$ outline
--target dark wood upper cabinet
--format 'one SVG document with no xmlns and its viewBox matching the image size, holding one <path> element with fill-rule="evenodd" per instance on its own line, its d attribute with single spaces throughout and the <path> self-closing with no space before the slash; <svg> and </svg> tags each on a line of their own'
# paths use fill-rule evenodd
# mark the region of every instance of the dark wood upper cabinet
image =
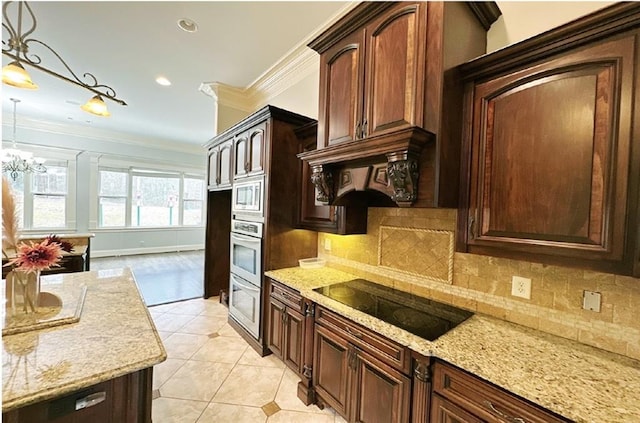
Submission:
<svg viewBox="0 0 640 423">
<path fill-rule="evenodd" d="M 234 163 L 234 178 L 256 175 L 264 172 L 264 152 L 265 138 L 266 122 L 263 122 L 235 136 L 234 141 L 235 156 Z"/>
<path fill-rule="evenodd" d="M 358 32 L 349 36 L 325 52 L 321 57 L 320 78 L 321 82 L 319 118 L 326 124 L 321 127 L 319 134 L 320 148 L 359 138 L 359 126 L 362 120 L 362 106 L 364 37 L 363 32 Z"/>
<path fill-rule="evenodd" d="M 457 65 L 485 53 L 486 29 L 501 14 L 494 2 L 477 3 L 475 8 L 460 2 L 410 2 L 363 2 L 309 44 L 320 56 L 319 120 L 317 149 L 299 154 L 312 171 L 318 201 L 325 204 L 353 207 L 381 206 L 457 207 L 458 195 L 462 85 L 454 69 Z"/>
<path fill-rule="evenodd" d="M 215 190 L 230 189 L 232 180 L 233 141 L 229 139 L 227 140 L 223 140 L 209 147 L 208 158 L 208 190 Z"/>
<path fill-rule="evenodd" d="M 638 274 L 638 201 L 640 173 L 640 146 L 632 141 L 639 134 L 638 63 L 638 40 L 640 21 L 640 7 L 634 4 L 614 6 L 541 36 L 464 65 L 461 73 L 472 75 L 466 86 L 464 145 L 461 206 L 459 217 L 459 250 L 464 251 L 582 267 L 625 274 Z M 584 41 L 581 31 L 595 27 L 601 32 Z M 506 57 L 513 59 L 508 70 L 494 65 Z M 529 52 L 517 61 L 508 54 L 510 50 Z M 624 18 L 624 28 L 617 25 L 619 18 Z"/>
<path fill-rule="evenodd" d="M 427 2 L 401 4 L 384 13 L 365 28 L 366 40 L 366 63 L 364 99 L 365 110 L 361 124 L 361 135 L 365 138 L 416 125 L 422 126 L 422 113 L 425 96 L 419 94 L 424 91 L 424 77 L 426 64 L 425 57 L 425 43 L 419 41 L 426 38 L 426 18 Z"/>
<path fill-rule="evenodd" d="M 301 170 L 300 189 L 300 196 L 297 227 L 322 232 L 341 234 L 365 234 L 367 227 L 367 207 L 355 207 L 329 206 L 316 201 L 316 189 L 311 180 L 313 172 L 307 162 L 300 161 Z M 299 152 L 314 151 L 317 147 L 317 121 L 296 129 L 296 135 L 300 142 Z"/>
</svg>

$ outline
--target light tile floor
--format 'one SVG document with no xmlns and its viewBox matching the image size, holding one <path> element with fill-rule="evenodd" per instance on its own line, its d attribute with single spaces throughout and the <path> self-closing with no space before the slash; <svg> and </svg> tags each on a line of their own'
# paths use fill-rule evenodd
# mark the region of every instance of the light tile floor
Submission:
<svg viewBox="0 0 640 423">
<path fill-rule="evenodd" d="M 346 422 L 331 409 L 321 410 L 314 405 L 307 407 L 296 397 L 298 377 L 273 355 L 261 357 L 227 324 L 227 309 L 218 302 L 217 298 L 191 300 L 151 307 L 149 309 L 167 351 L 168 359 L 154 368 L 154 397 L 152 409 L 153 423 L 342 423 Z"/>
</svg>

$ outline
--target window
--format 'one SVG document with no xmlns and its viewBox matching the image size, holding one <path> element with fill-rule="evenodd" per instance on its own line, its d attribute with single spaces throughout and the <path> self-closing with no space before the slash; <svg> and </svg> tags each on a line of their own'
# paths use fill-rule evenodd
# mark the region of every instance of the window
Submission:
<svg viewBox="0 0 640 423">
<path fill-rule="evenodd" d="M 69 195 L 68 197 L 69 178 L 67 164 L 58 162 L 54 164 L 47 162 L 47 171 L 43 173 L 20 173 L 15 181 L 9 178 L 15 199 L 19 222 L 21 229 L 48 229 L 67 228 L 69 219 L 68 212 Z"/>
<path fill-rule="evenodd" d="M 126 208 L 128 188 L 128 172 L 113 170 L 99 170 L 99 204 L 98 215 L 100 227 L 121 227 L 126 226 Z"/>
<path fill-rule="evenodd" d="M 32 175 L 33 217 L 32 228 L 64 228 L 66 225 L 66 207 L 67 185 L 67 168 L 60 166 L 53 166 L 49 165 L 46 173 L 37 173 Z"/>
<path fill-rule="evenodd" d="M 102 228 L 117 227 L 173 227 L 182 225 L 191 226 L 203 225 L 204 193 L 205 188 L 204 176 L 192 175 L 186 175 L 181 172 L 172 172 L 134 168 L 128 169 L 121 169 L 103 167 L 99 169 L 98 214 L 98 226 Z"/>
<path fill-rule="evenodd" d="M 188 178 L 185 177 L 184 181 L 183 210 L 183 225 L 201 225 L 203 221 L 203 203 L 204 183 L 204 179 Z"/>
<path fill-rule="evenodd" d="M 138 174 L 134 174 L 132 178 L 132 215 L 131 226 L 173 226 L 178 225 L 179 219 L 179 191 L 180 180 L 176 177 L 170 177 Z"/>
</svg>

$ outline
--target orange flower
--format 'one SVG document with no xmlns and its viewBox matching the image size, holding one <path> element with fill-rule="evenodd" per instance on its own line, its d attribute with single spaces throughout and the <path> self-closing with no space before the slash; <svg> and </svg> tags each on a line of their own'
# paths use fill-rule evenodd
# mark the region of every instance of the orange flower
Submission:
<svg viewBox="0 0 640 423">
<path fill-rule="evenodd" d="M 17 269 L 27 272 L 33 272 L 50 269 L 52 267 L 57 266 L 62 256 L 62 249 L 58 243 L 51 243 L 48 239 L 40 243 L 30 243 L 30 246 L 22 242 L 18 247 L 16 258 L 10 261 L 8 265 L 15 265 Z"/>
</svg>

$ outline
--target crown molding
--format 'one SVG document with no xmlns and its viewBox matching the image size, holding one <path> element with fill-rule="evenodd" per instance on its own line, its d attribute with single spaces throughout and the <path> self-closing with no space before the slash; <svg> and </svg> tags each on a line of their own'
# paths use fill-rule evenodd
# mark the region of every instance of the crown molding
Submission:
<svg viewBox="0 0 640 423">
<path fill-rule="evenodd" d="M 169 141 L 146 137 L 138 136 L 126 133 L 76 125 L 31 118 L 20 118 L 17 123 L 17 128 L 25 130 L 33 130 L 46 133 L 68 136 L 78 137 L 119 144 L 128 145 L 133 145 L 169 151 L 178 151 L 183 153 L 200 155 L 203 151 L 203 147 L 199 145 L 184 143 L 173 143 Z M 9 128 L 13 124 L 3 119 L 2 125 Z M 26 140 L 18 140 L 18 143 L 26 143 Z"/>
<path fill-rule="evenodd" d="M 250 100 L 251 95 L 248 88 L 239 88 L 219 82 L 204 82 L 200 84 L 199 90 L 214 99 L 217 103 L 219 105 L 230 107 L 247 112 L 252 112 L 255 110 Z"/>
<path fill-rule="evenodd" d="M 199 90 L 215 99 L 219 104 L 251 113 L 266 105 L 272 99 L 314 72 L 319 71 L 319 55 L 306 45 L 326 30 L 346 14 L 356 7 L 360 2 L 356 1 L 347 3 L 323 24 L 309 34 L 286 53 L 273 65 L 252 82 L 244 88 L 235 87 L 219 82 L 205 82 L 200 85 Z"/>
</svg>

